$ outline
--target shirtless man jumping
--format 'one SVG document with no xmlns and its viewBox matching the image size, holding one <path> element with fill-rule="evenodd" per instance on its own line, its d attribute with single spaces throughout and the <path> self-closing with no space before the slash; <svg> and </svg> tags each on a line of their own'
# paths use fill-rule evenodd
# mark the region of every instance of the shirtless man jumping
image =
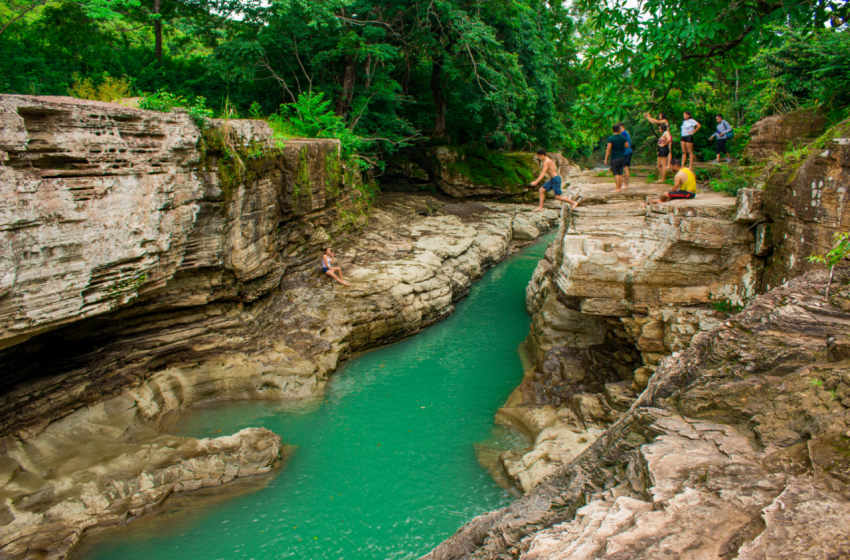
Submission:
<svg viewBox="0 0 850 560">
<path fill-rule="evenodd" d="M 573 210 L 579 205 L 580 200 L 574 201 L 567 197 L 562 195 L 561 187 L 562 181 L 556 166 L 552 160 L 546 156 L 545 150 L 539 149 L 537 153 L 537 159 L 541 162 L 542 166 L 541 174 L 536 180 L 531 183 L 531 187 L 536 187 L 547 175 L 551 178 L 539 189 L 540 196 L 538 208 L 533 209 L 536 211 L 544 211 L 545 192 L 549 191 L 554 191 L 555 199 L 570 204 Z"/>
</svg>

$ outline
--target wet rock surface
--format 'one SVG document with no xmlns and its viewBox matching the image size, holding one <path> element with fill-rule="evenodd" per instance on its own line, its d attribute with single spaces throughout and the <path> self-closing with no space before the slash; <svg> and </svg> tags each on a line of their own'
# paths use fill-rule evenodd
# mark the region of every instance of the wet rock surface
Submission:
<svg viewBox="0 0 850 560">
<path fill-rule="evenodd" d="M 578 457 L 552 474 L 511 506 L 475 519 L 424 558 L 521 558 L 525 559 L 580 558 L 842 558 L 850 555 L 850 512 L 847 446 L 849 441 L 850 405 L 843 391 L 850 366 L 845 358 L 828 352 L 837 332 L 847 332 L 850 322 L 848 273 L 839 273 L 840 292 L 824 302 L 828 274 L 814 271 L 754 299 L 743 312 L 729 318 L 711 332 L 696 334 L 687 350 L 664 359 L 633 406 Z"/>
<path fill-rule="evenodd" d="M 531 205 L 463 203 L 426 196 L 385 195 L 369 208 L 355 176 L 341 165 L 336 141 L 289 141 L 277 146 L 266 123 L 258 121 L 209 121 L 201 132 L 185 113 L 160 114 L 109 104 L 57 98 L 0 96 L 2 167 L 0 222 L 9 250 L 0 255 L 0 377 L 0 462 L 0 555 L 14 559 L 40 555 L 62 559 L 89 526 L 123 522 L 155 507 L 170 494 L 271 471 L 287 450 L 273 433 L 255 430 L 209 440 L 173 437 L 161 433 L 172 417 L 196 402 L 225 399 L 288 399 L 319 395 L 338 363 L 356 351 L 405 337 L 449 315 L 477 278 L 519 244 L 529 241 L 558 222 L 556 207 L 537 214 Z M 320 252 L 331 244 L 351 288 L 336 284 L 319 269 Z"/>
</svg>

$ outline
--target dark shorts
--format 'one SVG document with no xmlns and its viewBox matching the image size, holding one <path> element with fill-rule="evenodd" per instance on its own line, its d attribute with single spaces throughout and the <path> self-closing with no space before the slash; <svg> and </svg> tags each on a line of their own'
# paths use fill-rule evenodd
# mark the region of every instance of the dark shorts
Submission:
<svg viewBox="0 0 850 560">
<path fill-rule="evenodd" d="M 624 167 L 630 167 L 631 160 L 633 153 L 628 153 L 630 154 L 624 154 Z"/>
<path fill-rule="evenodd" d="M 620 158 L 612 160 L 611 165 L 611 170 L 614 176 L 618 176 L 618 175 L 622 176 L 624 173 L 624 169 L 625 163 L 624 158 Z"/>
<path fill-rule="evenodd" d="M 682 136 L 681 141 L 684 142 L 693 144 L 694 142 L 694 137 L 693 135 L 690 135 L 686 136 Z"/>
<path fill-rule="evenodd" d="M 691 199 L 695 197 L 695 193 L 688 191 L 672 191 L 668 192 L 668 196 L 672 199 Z"/>
<path fill-rule="evenodd" d="M 717 139 L 716 141 L 716 145 L 715 149 L 717 154 L 725 153 L 728 154 L 728 149 L 726 148 L 726 144 L 728 139 L 724 138 L 725 139 Z"/>
<path fill-rule="evenodd" d="M 664 158 L 668 157 L 670 153 L 670 149 L 668 145 L 663 147 L 659 147 L 658 150 L 658 157 L 660 158 Z"/>
<path fill-rule="evenodd" d="M 562 195 L 561 186 L 561 178 L 559 175 L 548 180 L 548 181 L 541 187 L 547 191 L 554 191 L 554 195 Z"/>
</svg>

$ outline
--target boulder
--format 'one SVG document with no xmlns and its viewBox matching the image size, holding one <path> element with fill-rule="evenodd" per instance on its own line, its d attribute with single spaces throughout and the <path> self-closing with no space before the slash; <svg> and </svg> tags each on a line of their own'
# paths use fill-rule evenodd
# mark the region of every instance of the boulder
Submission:
<svg viewBox="0 0 850 560">
<path fill-rule="evenodd" d="M 806 260 L 812 254 L 825 255 L 833 248 L 835 233 L 850 230 L 850 214 L 846 211 L 850 198 L 850 118 L 831 129 L 821 145 L 812 145 L 809 154 L 802 162 L 781 165 L 774 170 L 765 187 L 765 212 L 771 221 L 770 232 L 773 251 L 768 260 L 764 280 L 766 287 L 775 287 L 799 275 L 823 266 Z"/>
<path fill-rule="evenodd" d="M 752 159 L 761 160 L 783 155 L 792 142 L 796 142 L 800 145 L 804 145 L 821 134 L 826 126 L 828 121 L 824 115 L 815 109 L 805 109 L 762 119 L 752 126 L 745 154 Z"/>
</svg>

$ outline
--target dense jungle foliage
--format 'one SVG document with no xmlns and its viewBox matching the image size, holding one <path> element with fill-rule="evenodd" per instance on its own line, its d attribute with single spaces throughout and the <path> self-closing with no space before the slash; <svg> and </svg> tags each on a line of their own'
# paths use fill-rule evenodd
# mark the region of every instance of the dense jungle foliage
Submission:
<svg viewBox="0 0 850 560">
<path fill-rule="evenodd" d="M 817 105 L 836 120 L 850 103 L 850 37 L 847 2 L 836 0 L 719 0 L 644 0 L 640 3 L 590 0 L 556 3 L 533 0 L 1 0 L 0 5 L 0 92 L 74 96 L 106 100 L 142 95 L 146 108 L 190 107 L 194 114 L 267 118 L 282 136 L 340 136 L 347 150 L 373 165 L 395 150 L 415 142 L 450 143 L 509 150 L 556 149 L 574 157 L 591 155 L 615 120 L 627 121 L 639 154 L 651 159 L 656 133 L 641 115 L 666 111 L 678 145 L 678 124 L 686 108 L 703 126 L 695 148 L 713 158 L 708 136 L 714 131 L 714 113 L 723 113 L 736 129 L 736 138 L 745 138 L 750 125 L 763 116 Z M 744 144 L 735 140 L 732 153 Z"/>
</svg>

